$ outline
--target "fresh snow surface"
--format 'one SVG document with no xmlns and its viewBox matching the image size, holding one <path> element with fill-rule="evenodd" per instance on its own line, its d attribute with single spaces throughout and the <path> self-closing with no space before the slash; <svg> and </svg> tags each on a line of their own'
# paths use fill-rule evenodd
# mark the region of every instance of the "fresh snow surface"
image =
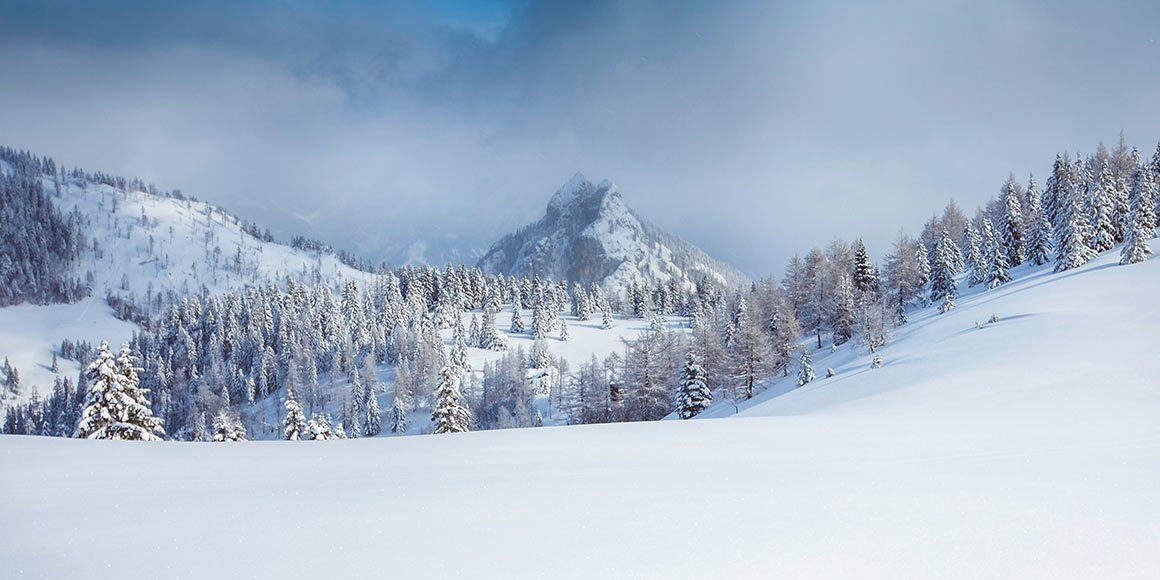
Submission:
<svg viewBox="0 0 1160 580">
<path fill-rule="evenodd" d="M 945 315 L 916 314 L 881 353 L 883 368 L 869 370 L 869 356 L 848 347 L 814 356 L 818 380 L 798 390 L 775 383 L 737 416 L 728 418 L 322 442 L 217 444 L 100 442 L 26 437 L 0 437 L 0 576 L 27 578 L 240 578 L 244 577 L 557 578 L 1154 578 L 1160 566 L 1160 501 L 1160 389 L 1155 362 L 1160 260 L 1119 268 L 1111 251 L 1082 269 L 1058 274 L 1020 269 L 1021 278 L 995 291 L 965 291 L 957 309 Z M 732 406 L 717 405 L 712 414 L 732 414 Z M 1000 321 L 977 329 L 994 314 Z M 827 365 L 839 373 L 825 380 Z"/>
</svg>

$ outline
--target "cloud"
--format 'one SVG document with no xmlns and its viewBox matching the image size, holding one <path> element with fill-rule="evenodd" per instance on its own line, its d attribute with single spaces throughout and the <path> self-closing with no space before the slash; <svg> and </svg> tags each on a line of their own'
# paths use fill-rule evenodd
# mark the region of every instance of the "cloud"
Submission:
<svg viewBox="0 0 1160 580">
<path fill-rule="evenodd" d="M 257 2 L 16 4 L 0 21 L 7 82 L 0 92 L 0 121 L 6 143 L 50 154 L 67 163 L 142 177 L 210 199 L 284 233 L 308 233 L 375 258 L 389 247 L 455 233 L 481 244 L 538 216 L 550 193 L 576 170 L 617 181 L 630 204 L 653 221 L 756 275 L 779 271 L 788 256 L 839 235 L 862 237 L 880 255 L 901 225 L 913 230 L 951 197 L 971 208 L 995 193 L 1008 172 L 1046 171 L 1057 149 L 1091 151 L 1100 139 L 1113 140 L 1120 130 L 1146 148 L 1160 136 L 1160 57 L 1154 23 L 1160 8 L 1148 2 L 1079 6 L 1033 2 L 865 3 L 704 2 L 689 4 L 600 0 L 591 2 L 465 3 Z"/>
</svg>

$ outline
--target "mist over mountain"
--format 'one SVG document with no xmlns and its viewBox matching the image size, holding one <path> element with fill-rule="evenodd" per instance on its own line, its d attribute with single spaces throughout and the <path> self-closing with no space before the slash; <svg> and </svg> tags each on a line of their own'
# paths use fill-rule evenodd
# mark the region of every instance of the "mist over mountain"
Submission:
<svg viewBox="0 0 1160 580">
<path fill-rule="evenodd" d="M 596 185 L 578 172 L 552 196 L 542 218 L 495 242 L 479 262 L 479 267 L 487 273 L 520 276 L 536 275 L 600 286 L 607 291 L 619 291 L 635 280 L 650 284 L 675 282 L 687 288 L 707 278 L 720 285 L 730 286 L 748 282 L 748 277 L 733 266 L 713 258 L 699 248 L 651 224 L 628 206 L 616 185 L 606 180 Z"/>
</svg>

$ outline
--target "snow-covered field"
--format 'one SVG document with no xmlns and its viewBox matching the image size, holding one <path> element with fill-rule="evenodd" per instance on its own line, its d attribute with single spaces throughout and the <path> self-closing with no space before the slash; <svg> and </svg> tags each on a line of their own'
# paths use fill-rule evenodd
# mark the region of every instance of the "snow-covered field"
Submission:
<svg viewBox="0 0 1160 580">
<path fill-rule="evenodd" d="M 1119 268 L 1111 252 L 1083 268 L 1062 274 L 1020 271 L 1018 281 L 994 291 L 967 293 L 948 315 L 918 314 L 883 351 L 884 367 L 871 371 L 868 356 L 843 349 L 814 358 L 819 380 L 795 391 L 776 384 L 733 418 L 321 442 L 257 442 L 244 444 L 130 443 L 15 437 L 0 439 L 0 576 L 19 578 L 231 578 L 235 577 L 560 578 L 901 578 L 1154 578 L 1160 566 L 1160 377 L 1156 360 L 1160 261 Z M 728 416 L 733 406 L 719 405 L 710 414 Z M 977 330 L 994 313 L 1000 321 Z M 839 374 L 823 379 L 827 365 Z"/>
</svg>

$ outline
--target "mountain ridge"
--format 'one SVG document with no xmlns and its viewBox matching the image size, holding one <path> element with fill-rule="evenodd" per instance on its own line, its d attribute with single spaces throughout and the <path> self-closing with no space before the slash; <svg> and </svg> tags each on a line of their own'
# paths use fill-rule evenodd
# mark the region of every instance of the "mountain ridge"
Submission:
<svg viewBox="0 0 1160 580">
<path fill-rule="evenodd" d="M 709 256 L 704 250 L 654 225 L 626 204 L 618 187 L 607 179 L 595 184 L 578 171 L 550 197 L 543 217 L 497 240 L 480 259 L 478 266 L 487 273 L 522 276 L 537 275 L 601 286 L 607 291 L 620 291 L 634 281 L 655 284 L 676 282 L 690 288 L 707 278 L 722 286 L 735 286 L 750 282 L 750 278 L 733 266 Z"/>
</svg>

